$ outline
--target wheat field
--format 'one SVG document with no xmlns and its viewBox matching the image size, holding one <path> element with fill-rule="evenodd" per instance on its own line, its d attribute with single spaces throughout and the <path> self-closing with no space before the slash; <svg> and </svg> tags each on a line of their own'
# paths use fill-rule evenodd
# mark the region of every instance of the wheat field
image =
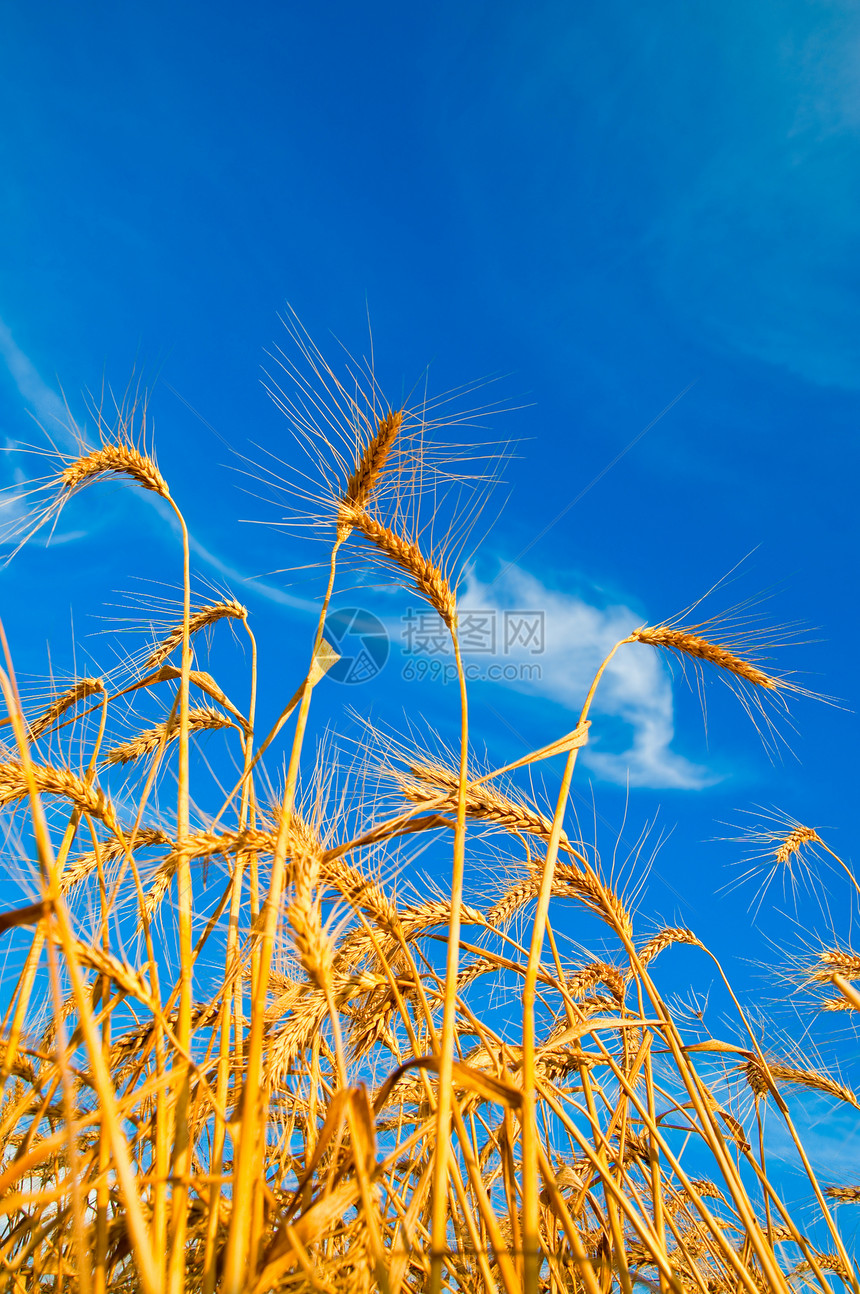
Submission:
<svg viewBox="0 0 860 1294">
<path fill-rule="evenodd" d="M 479 761 L 457 631 L 457 541 L 475 519 L 436 535 L 433 452 L 428 440 L 459 426 L 443 403 L 392 410 L 368 373 L 337 374 L 297 329 L 298 350 L 271 391 L 296 433 L 295 495 L 299 523 L 328 547 L 305 678 L 278 679 L 284 709 L 270 730 L 256 725 L 258 647 L 246 608 L 230 596 L 196 601 L 184 516 L 157 464 L 140 398 L 98 416 L 97 435 L 35 482 L 19 541 L 54 521 L 70 497 L 112 479 L 157 496 L 183 535 L 182 597 L 173 621 L 153 621 L 145 651 L 130 647 L 119 670 L 22 695 L 6 648 L 0 786 L 7 846 L 27 892 L 0 916 L 4 958 L 0 1186 L 0 1288 L 15 1291 L 265 1294 L 269 1291 L 465 1291 L 702 1294 L 860 1288 L 857 1267 L 838 1223 L 860 1184 L 818 1180 L 794 1116 L 808 1096 L 860 1109 L 842 1076 L 769 1040 L 725 980 L 718 956 L 685 927 L 656 928 L 638 910 L 636 877 L 621 886 L 571 812 L 577 756 L 590 739 L 592 702 L 617 652 L 666 652 L 707 681 L 722 678 L 756 719 L 802 690 L 712 623 L 643 626 L 615 645 L 585 693 L 577 725 L 498 769 Z M 369 728 L 360 758 L 313 734 L 310 707 L 337 656 L 323 634 L 330 601 L 350 560 L 367 564 L 429 605 L 449 633 L 460 685 L 460 739 L 455 751 Z M 860 956 L 834 942 L 794 969 L 823 1010 L 860 1010 Z M 766 866 L 785 870 L 832 851 L 817 830 L 786 819 L 764 835 Z M 204 667 L 207 642 L 229 632 L 245 647 L 245 696 L 229 696 Z M 682 1001 L 700 973 L 725 985 L 736 1018 L 717 1036 Z M 765 1114 L 790 1144 L 803 1181 L 801 1209 L 789 1207 L 766 1154 Z M 487 848 L 501 861 L 499 889 L 480 907 L 468 901 L 467 877 Z M 555 804 L 533 792 L 544 768 L 561 780 Z M 848 864 L 832 855 L 852 899 L 858 885 Z M 582 932 L 580 946 L 557 937 L 559 921 Z M 199 754 L 208 761 L 230 771 L 225 791 Z M 416 865 L 432 856 L 435 884 Z"/>
</svg>

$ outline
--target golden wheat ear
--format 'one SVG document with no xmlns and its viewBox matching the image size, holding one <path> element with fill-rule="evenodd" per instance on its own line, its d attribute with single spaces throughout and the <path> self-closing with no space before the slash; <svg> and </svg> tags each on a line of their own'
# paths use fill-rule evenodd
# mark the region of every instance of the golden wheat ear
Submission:
<svg viewBox="0 0 860 1294">
<path fill-rule="evenodd" d="M 392 563 L 409 577 L 410 585 L 433 606 L 448 627 L 453 628 L 456 617 L 456 596 L 443 571 L 422 553 L 417 543 L 410 541 L 360 507 L 344 503 L 339 514 L 342 525 L 350 527 L 369 541 Z"/>
<path fill-rule="evenodd" d="M 637 950 L 637 956 L 640 964 L 644 969 L 663 951 L 674 944 L 686 944 L 701 947 L 700 942 L 690 929 L 679 927 L 668 927 L 661 930 Z"/>
<path fill-rule="evenodd" d="M 79 702 L 97 694 L 104 694 L 105 690 L 104 680 L 100 678 L 83 678 L 78 680 L 56 698 L 29 726 L 30 740 L 35 741 L 45 734 L 65 713 Z"/>
<path fill-rule="evenodd" d="M 844 1185 L 824 1188 L 824 1194 L 834 1201 L 844 1203 L 853 1203 L 860 1202 L 860 1186 L 855 1186 Z"/>
<path fill-rule="evenodd" d="M 689 630 L 663 626 L 642 626 L 631 635 L 631 640 L 674 652 L 682 656 L 709 663 L 741 678 L 754 686 L 769 690 L 774 690 L 788 685 L 767 673 L 750 662 L 743 659 L 727 648 L 711 642 Z"/>
<path fill-rule="evenodd" d="M 219 621 L 226 618 L 245 621 L 248 615 L 247 608 L 231 597 L 218 602 L 198 607 L 190 613 L 188 633 L 191 637 Z M 147 658 L 144 664 L 144 669 L 149 670 L 157 668 L 183 643 L 183 624 L 177 624 L 159 641 Z"/>
<path fill-rule="evenodd" d="M 830 983 L 834 974 L 838 973 L 845 979 L 855 981 L 860 979 L 860 956 L 850 950 L 832 948 L 822 951 L 819 955 L 817 964 L 810 970 L 809 977 L 812 981 L 820 983 Z"/>
<path fill-rule="evenodd" d="M 822 844 L 821 838 L 814 829 L 800 825 L 786 835 L 779 845 L 775 852 L 776 863 L 786 864 L 799 852 L 803 844 L 812 842 Z"/>
<path fill-rule="evenodd" d="M 115 444 L 106 444 L 78 458 L 62 471 L 60 482 L 60 495 L 67 497 L 91 481 L 103 476 L 126 476 L 143 488 L 157 494 L 165 499 L 169 497 L 169 488 L 153 458 L 143 453 L 130 442 L 121 440 Z"/>
<path fill-rule="evenodd" d="M 66 799 L 83 813 L 103 822 L 108 829 L 118 833 L 119 827 L 117 815 L 113 805 L 103 790 L 80 777 L 67 767 L 56 767 L 51 765 L 31 764 L 30 771 L 35 788 L 42 795 L 55 796 Z M 0 806 L 4 806 L 26 798 L 30 793 L 30 785 L 25 768 L 20 760 L 12 759 L 0 763 Z"/>
<path fill-rule="evenodd" d="M 354 470 L 350 476 L 343 493 L 342 502 L 360 508 L 365 507 L 381 477 L 392 449 L 401 429 L 404 415 L 402 410 L 397 412 L 390 412 L 379 421 L 376 431 L 365 447 L 363 452 L 357 458 Z"/>
<path fill-rule="evenodd" d="M 106 757 L 106 763 L 110 765 L 125 765 L 155 751 L 178 738 L 180 734 L 180 722 L 178 714 L 169 724 L 163 723 L 138 733 L 128 741 L 118 745 L 109 751 Z M 188 727 L 190 732 L 195 732 L 219 729 L 234 726 L 232 719 L 213 707 L 199 707 L 191 706 L 188 712 Z"/>
<path fill-rule="evenodd" d="M 111 419 L 106 414 L 104 397 L 100 405 L 88 400 L 89 408 L 97 426 L 99 444 L 92 446 L 66 405 L 68 420 L 64 428 L 64 438 L 71 438 L 77 447 L 75 452 L 66 452 L 59 449 L 50 436 L 48 447 L 21 446 L 22 451 L 32 453 L 51 462 L 53 467 L 46 476 L 36 481 L 24 492 L 16 490 L 14 498 L 17 515 L 6 533 L 6 539 L 17 541 L 10 558 L 46 523 L 55 524 L 67 501 L 86 486 L 101 479 L 122 478 L 169 501 L 171 497 L 168 485 L 158 466 L 149 442 L 151 438 L 147 425 L 146 393 L 130 388 L 122 402 L 114 401 L 114 415 Z M 25 499 L 29 499 L 29 506 L 23 508 Z"/>
</svg>

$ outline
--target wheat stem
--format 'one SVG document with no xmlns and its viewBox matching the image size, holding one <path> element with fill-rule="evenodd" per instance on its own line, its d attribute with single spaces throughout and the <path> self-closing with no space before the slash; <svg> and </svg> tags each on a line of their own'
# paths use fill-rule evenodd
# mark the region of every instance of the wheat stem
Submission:
<svg viewBox="0 0 860 1294">
<path fill-rule="evenodd" d="M 457 1002 L 457 980 L 465 859 L 466 794 L 468 780 L 468 704 L 465 677 L 456 629 L 451 629 L 460 689 L 460 757 L 457 793 L 457 808 L 447 945 L 442 1033 L 440 1045 L 439 1078 L 436 1118 L 436 1150 L 431 1207 L 431 1266 L 429 1294 L 437 1294 L 441 1287 L 442 1261 L 446 1247 L 447 1193 L 448 1188 L 452 1099 L 451 1092 L 455 1043 Z"/>
<path fill-rule="evenodd" d="M 280 811 L 278 835 L 265 907 L 259 966 L 251 1006 L 251 1026 L 248 1044 L 247 1069 L 242 1098 L 242 1136 L 238 1148 L 233 1206 L 228 1234 L 223 1281 L 225 1294 L 243 1294 L 248 1273 L 254 1270 L 255 1238 L 252 1233 L 253 1205 L 259 1191 L 261 1147 L 260 1140 L 262 1077 L 262 1053 L 265 998 L 270 973 L 276 923 L 284 883 L 286 851 L 291 823 L 300 756 L 312 691 L 310 686 L 304 685 Z M 334 586 L 338 547 L 337 541 L 332 549 L 328 583 L 322 606 L 311 659 L 315 659 L 323 634 L 326 614 Z"/>
</svg>

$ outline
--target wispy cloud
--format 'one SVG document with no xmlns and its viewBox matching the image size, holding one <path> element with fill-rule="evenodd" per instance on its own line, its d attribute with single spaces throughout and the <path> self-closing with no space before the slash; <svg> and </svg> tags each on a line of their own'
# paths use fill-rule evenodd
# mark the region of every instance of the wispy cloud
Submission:
<svg viewBox="0 0 860 1294">
<path fill-rule="evenodd" d="M 856 1181 L 858 1159 L 860 1155 L 860 1138 L 855 1111 L 829 1097 L 795 1087 L 791 1089 L 793 1118 L 806 1152 L 815 1171 L 819 1174 L 824 1185 L 839 1185 Z M 779 1119 L 767 1124 L 768 1155 L 777 1159 L 801 1176 L 803 1172 L 795 1145 L 785 1124 Z"/>
<path fill-rule="evenodd" d="M 606 672 L 595 701 L 591 739 L 582 757 L 596 775 L 616 783 L 657 788 L 700 789 L 718 780 L 705 768 L 695 765 L 671 748 L 675 734 L 671 679 L 656 653 L 631 646 L 618 654 Z M 463 607 L 500 612 L 513 609 L 545 612 L 544 652 L 533 656 L 530 647 L 512 648 L 506 661 L 539 664 L 541 677 L 508 683 L 513 688 L 556 701 L 577 715 L 597 669 L 614 644 L 642 622 L 643 617 L 624 604 L 601 606 L 580 595 L 553 590 L 519 567 L 511 566 L 493 584 L 484 584 L 472 573 L 461 599 Z M 619 721 L 624 733 L 620 744 L 601 735 L 600 715 Z"/>
<path fill-rule="evenodd" d="M 7 324 L 0 317 L 0 355 L 23 401 L 39 422 L 53 435 L 68 442 L 69 447 L 74 444 L 74 438 L 69 428 L 68 414 L 61 396 L 46 383 L 33 363 L 17 344 Z"/>
<path fill-rule="evenodd" d="M 27 410 L 58 444 L 70 447 L 73 442 L 66 408 L 61 396 L 46 383 L 33 363 L 17 344 L 7 324 L 0 317 L 0 356 Z M 6 469 L 6 480 L 0 493 L 0 545 L 5 546 L 14 542 L 27 518 L 28 508 L 25 495 L 27 474 L 20 464 L 16 450 L 21 448 L 20 442 L 7 438 L 3 447 Z M 52 538 L 56 543 L 79 537 L 85 532 L 63 535 L 55 533 Z"/>
<path fill-rule="evenodd" d="M 197 558 L 233 584 L 243 584 L 256 594 L 273 603 L 288 607 L 305 614 L 319 615 L 320 605 L 318 601 L 296 597 L 258 577 L 246 576 L 230 563 L 226 562 L 191 536 L 190 541 L 191 550 Z"/>
<path fill-rule="evenodd" d="M 815 383 L 855 389 L 860 385 L 860 330 L 857 325 L 857 284 L 845 267 L 856 264 L 859 251 L 856 175 L 860 143 L 860 102 L 857 54 L 860 22 L 857 5 L 837 0 L 825 6 L 755 6 L 759 38 L 738 42 L 733 3 L 715 26 L 725 44 L 713 61 L 744 93 L 711 96 L 719 106 L 719 131 L 708 118 L 690 137 L 697 140 L 697 158 L 667 156 L 679 180 L 662 213 L 656 215 L 651 232 L 658 286 L 680 312 L 719 345 L 786 368 Z M 669 79 L 660 90 L 676 104 L 679 88 Z"/>
<path fill-rule="evenodd" d="M 68 411 L 60 394 L 49 386 L 30 359 L 17 344 L 7 324 L 0 317 L 0 355 L 26 408 L 57 444 L 70 449 L 77 449 L 77 441 L 71 429 Z M 305 613 L 318 611 L 317 604 L 307 599 L 298 598 L 261 579 L 247 576 L 191 536 L 191 551 L 204 565 L 235 584 L 243 585 L 268 601 Z M 15 441 L 7 440 L 5 447 L 11 462 L 11 483 L 0 498 L 0 534 L 13 534 L 18 523 L 27 513 L 22 491 L 26 483 L 26 472 L 14 461 Z M 178 530 L 177 519 L 162 500 L 147 492 L 136 492 L 140 502 L 154 508 L 171 528 Z M 50 541 L 55 544 L 85 537 L 90 532 L 79 530 L 62 534 L 54 532 Z"/>
</svg>

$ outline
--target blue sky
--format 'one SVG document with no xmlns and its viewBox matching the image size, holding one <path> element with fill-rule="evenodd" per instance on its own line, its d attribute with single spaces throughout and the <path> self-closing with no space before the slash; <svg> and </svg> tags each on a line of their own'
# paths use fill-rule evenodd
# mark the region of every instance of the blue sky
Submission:
<svg viewBox="0 0 860 1294">
<path fill-rule="evenodd" d="M 579 807 L 590 822 L 593 786 L 603 846 L 655 819 L 671 835 L 658 857 L 644 912 L 690 925 L 721 948 L 741 980 L 781 926 L 769 903 L 750 935 L 745 898 L 718 894 L 739 847 L 719 841 L 752 805 L 777 806 L 822 830 L 850 858 L 856 778 L 856 506 L 860 396 L 860 6 L 854 3 L 601 4 L 274 5 L 162 4 L 4 6 L 0 164 L 4 254 L 0 263 L 0 425 L 7 483 L 29 465 L 14 449 L 57 411 L 60 387 L 83 420 L 82 388 L 124 387 L 134 368 L 151 384 L 158 459 L 190 521 L 200 576 L 227 582 L 252 609 L 260 644 L 264 711 L 274 715 L 301 676 L 321 572 L 297 569 L 318 556 L 285 532 L 239 520 L 278 521 L 283 510 L 272 491 L 248 481 L 230 448 L 264 463 L 293 454 L 287 425 L 260 385 L 266 350 L 287 342 L 277 317 L 288 301 L 327 356 L 366 351 L 369 310 L 379 379 L 393 405 L 428 370 L 431 393 L 497 374 L 505 377 L 475 397 L 508 404 L 478 434 L 519 443 L 497 498 L 508 502 L 463 584 L 470 604 L 503 612 L 525 601 L 547 613 L 540 682 L 475 684 L 472 711 L 476 743 L 502 764 L 570 729 L 591 668 L 614 633 L 676 614 L 733 571 L 729 585 L 705 603 L 706 615 L 753 597 L 769 624 L 799 624 L 799 643 L 778 656 L 808 686 L 843 699 L 844 709 L 798 700 L 788 750 L 772 762 L 738 703 L 720 685 L 709 686 L 707 736 L 697 695 L 644 648 L 608 681 L 579 778 Z M 22 676 L 54 668 L 71 669 L 73 633 L 90 667 L 109 668 L 114 647 L 99 608 L 177 588 L 177 540 L 158 511 L 127 491 L 104 485 L 67 510 L 53 547 L 25 550 L 3 574 L 2 614 Z M 454 688 L 402 680 L 397 627 L 411 599 L 354 585 L 335 604 L 368 606 L 394 631 L 394 651 L 377 684 L 319 689 L 319 718 L 356 734 L 347 706 L 397 726 L 404 707 L 425 713 L 448 739 L 457 720 Z"/>
</svg>

